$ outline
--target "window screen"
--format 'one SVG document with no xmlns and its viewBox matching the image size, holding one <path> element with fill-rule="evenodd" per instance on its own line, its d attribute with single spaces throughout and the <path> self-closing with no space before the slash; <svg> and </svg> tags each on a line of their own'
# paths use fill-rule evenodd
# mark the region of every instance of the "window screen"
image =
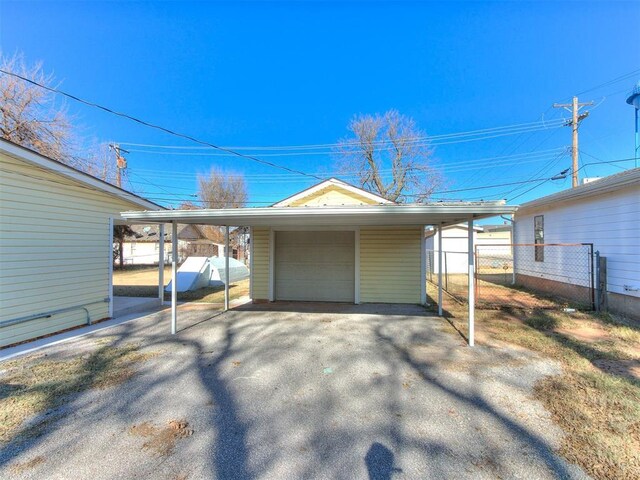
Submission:
<svg viewBox="0 0 640 480">
<path fill-rule="evenodd" d="M 544 215 L 534 216 L 534 243 L 537 245 L 534 247 L 535 251 L 535 262 L 544 262 L 544 247 L 542 244 L 544 244 Z M 540 247 L 536 244 L 541 244 Z"/>
</svg>

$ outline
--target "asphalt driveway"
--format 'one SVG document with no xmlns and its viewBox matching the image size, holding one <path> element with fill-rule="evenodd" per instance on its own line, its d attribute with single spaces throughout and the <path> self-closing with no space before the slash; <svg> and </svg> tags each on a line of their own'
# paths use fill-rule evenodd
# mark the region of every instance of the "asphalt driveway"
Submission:
<svg viewBox="0 0 640 480">
<path fill-rule="evenodd" d="M 583 478 L 583 473 L 554 454 L 562 437 L 547 413 L 531 396 L 533 383 L 544 376 L 559 373 L 559 366 L 525 351 L 508 348 L 469 347 L 448 323 L 417 306 L 279 304 L 241 307 L 224 314 L 186 304 L 180 311 L 180 334 L 168 336 L 168 311 L 162 312 L 47 349 L 50 358 L 85 354 L 102 341 L 119 345 L 132 342 L 159 354 L 141 364 L 136 376 L 113 388 L 83 392 L 57 412 L 47 412 L 53 418 L 44 433 L 22 444 L 0 445 L 0 478 L 147 478 L 166 479 L 325 478 L 329 479 L 504 478 Z M 153 448 L 165 438 L 168 448 Z"/>
</svg>

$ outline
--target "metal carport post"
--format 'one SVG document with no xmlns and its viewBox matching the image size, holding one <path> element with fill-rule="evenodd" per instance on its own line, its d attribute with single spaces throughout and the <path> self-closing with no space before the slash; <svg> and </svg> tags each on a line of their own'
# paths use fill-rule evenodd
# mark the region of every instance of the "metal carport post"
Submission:
<svg viewBox="0 0 640 480">
<path fill-rule="evenodd" d="M 229 251 L 230 247 L 229 236 L 229 227 L 227 224 L 225 231 L 225 279 L 224 302 L 224 311 L 229 310 L 229 281 L 230 277 L 229 268 Z"/>
<path fill-rule="evenodd" d="M 173 219 L 172 224 L 172 274 L 171 305 L 171 334 L 176 334 L 177 328 L 177 270 L 178 256 L 177 221 Z"/>
<path fill-rule="evenodd" d="M 304 227 L 333 226 L 368 226 L 437 225 L 441 234 L 443 227 L 456 224 L 466 220 L 469 226 L 468 278 L 469 298 L 469 345 L 474 346 L 474 257 L 473 222 L 478 219 L 513 213 L 517 207 L 505 205 L 503 201 L 494 202 L 472 202 L 448 204 L 383 205 L 361 206 L 337 206 L 296 208 L 288 207 L 260 207 L 229 209 L 177 210 L 121 212 L 121 217 L 127 221 L 139 223 L 172 223 L 173 238 L 172 275 L 172 334 L 176 333 L 177 307 L 177 264 L 178 256 L 177 223 L 194 224 L 264 226 L 274 225 Z M 225 292 L 225 306 L 228 307 L 229 297 L 228 280 Z M 442 280 L 442 264 L 440 264 L 439 280 Z M 442 260 L 442 248 L 439 248 L 439 260 Z"/>
<path fill-rule="evenodd" d="M 441 224 L 437 229 L 438 237 L 438 315 L 441 316 L 443 315 L 443 299 L 442 276 L 442 262 L 443 258 L 442 247 L 442 233 L 443 229 Z"/>
<path fill-rule="evenodd" d="M 161 307 L 164 303 L 164 260 L 165 250 L 164 246 L 165 224 L 159 224 L 159 251 L 158 264 L 159 268 L 158 273 L 158 296 Z"/>
<path fill-rule="evenodd" d="M 470 347 L 474 347 L 475 324 L 474 326 L 475 318 L 475 302 L 474 279 L 474 250 L 473 227 L 473 221 L 472 219 L 468 221 L 468 343 Z"/>
</svg>

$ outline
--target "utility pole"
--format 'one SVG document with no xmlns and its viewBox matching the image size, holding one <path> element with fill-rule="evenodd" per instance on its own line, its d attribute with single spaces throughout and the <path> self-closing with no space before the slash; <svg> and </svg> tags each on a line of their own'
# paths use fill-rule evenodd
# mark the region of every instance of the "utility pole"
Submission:
<svg viewBox="0 0 640 480">
<path fill-rule="evenodd" d="M 560 104 L 554 103 L 553 108 L 564 108 L 572 113 L 572 120 L 566 123 L 565 126 L 572 126 L 572 187 L 574 188 L 578 186 L 578 131 L 579 123 L 589 115 L 589 111 L 579 114 L 580 109 L 585 106 L 590 106 L 594 104 L 594 101 L 582 103 L 578 103 L 578 97 L 574 96 L 571 104 Z"/>
<path fill-rule="evenodd" d="M 123 149 L 117 144 L 109 144 L 109 148 L 114 151 L 115 155 L 116 163 L 116 186 L 121 188 L 122 178 L 122 170 L 127 168 L 127 162 L 125 158 L 121 154 L 121 152 L 125 153 L 129 153 L 128 151 Z"/>
</svg>

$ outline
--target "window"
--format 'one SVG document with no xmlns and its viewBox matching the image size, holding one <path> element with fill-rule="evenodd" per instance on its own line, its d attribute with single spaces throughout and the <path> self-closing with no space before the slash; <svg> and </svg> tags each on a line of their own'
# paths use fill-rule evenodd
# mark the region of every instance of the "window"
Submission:
<svg viewBox="0 0 640 480">
<path fill-rule="evenodd" d="M 538 246 L 537 244 L 544 244 L 544 215 L 534 216 L 534 243 L 537 245 L 534 247 L 535 251 L 535 262 L 544 262 L 544 246 L 542 245 Z"/>
</svg>

